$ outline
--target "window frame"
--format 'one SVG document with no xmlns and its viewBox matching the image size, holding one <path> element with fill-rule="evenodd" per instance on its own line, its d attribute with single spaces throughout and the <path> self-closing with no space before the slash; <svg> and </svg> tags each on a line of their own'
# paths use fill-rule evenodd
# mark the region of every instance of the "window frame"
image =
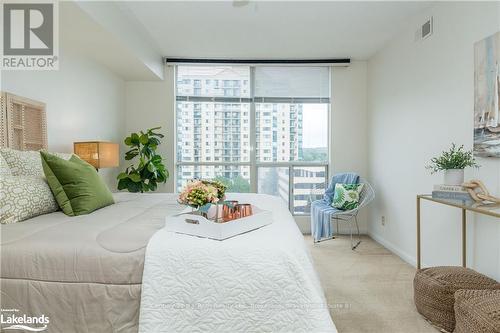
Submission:
<svg viewBox="0 0 500 333">
<path fill-rule="evenodd" d="M 327 188 L 330 177 L 330 167 L 332 158 L 331 153 L 331 134 L 332 128 L 331 124 L 332 116 L 331 112 L 332 108 L 331 86 L 332 82 L 332 71 L 331 66 L 328 66 L 329 76 L 329 88 L 330 96 L 327 104 L 325 98 L 263 98 L 254 96 L 255 86 L 255 71 L 256 65 L 249 65 L 250 76 L 248 84 L 249 88 L 249 97 L 205 97 L 193 95 L 194 96 L 177 96 L 177 87 L 178 67 L 183 65 L 174 65 L 174 97 L 173 101 L 174 107 L 174 169 L 174 192 L 178 193 L 177 185 L 178 177 L 178 168 L 184 166 L 248 166 L 250 170 L 250 193 L 257 193 L 258 187 L 258 167 L 277 167 L 288 168 L 289 174 L 288 202 L 289 210 L 293 216 L 308 216 L 311 214 L 295 214 L 293 209 L 294 197 L 294 167 L 324 167 L 325 171 L 325 189 Z M 177 146 L 178 135 L 177 128 L 177 115 L 178 109 L 177 104 L 179 101 L 211 102 L 211 103 L 222 102 L 249 103 L 250 107 L 249 112 L 249 125 L 250 147 L 248 147 L 250 154 L 250 158 L 248 162 L 234 162 L 216 161 L 210 162 L 178 161 Z M 277 103 L 315 103 L 328 105 L 327 116 L 328 125 L 327 132 L 327 160 L 323 162 L 297 161 L 276 162 L 274 161 L 267 162 L 261 161 L 257 161 L 256 154 L 256 103 L 264 103 L 262 102 Z"/>
</svg>

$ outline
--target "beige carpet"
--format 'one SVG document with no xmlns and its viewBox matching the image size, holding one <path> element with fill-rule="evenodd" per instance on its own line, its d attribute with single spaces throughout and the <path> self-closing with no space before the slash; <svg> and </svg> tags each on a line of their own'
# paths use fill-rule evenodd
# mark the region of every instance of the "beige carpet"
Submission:
<svg viewBox="0 0 500 333">
<path fill-rule="evenodd" d="M 355 251 L 350 250 L 350 242 L 347 236 L 313 245 L 311 236 L 306 236 L 306 241 L 310 246 L 311 252 L 327 298 L 327 302 L 333 307 L 330 311 L 332 318 L 340 333 L 356 332 L 379 332 L 383 333 L 400 332 L 404 333 L 423 332 L 438 332 L 416 312 L 413 301 L 413 290 L 412 285 L 415 269 L 406 263 L 369 237 L 363 237 L 363 241 Z"/>
</svg>

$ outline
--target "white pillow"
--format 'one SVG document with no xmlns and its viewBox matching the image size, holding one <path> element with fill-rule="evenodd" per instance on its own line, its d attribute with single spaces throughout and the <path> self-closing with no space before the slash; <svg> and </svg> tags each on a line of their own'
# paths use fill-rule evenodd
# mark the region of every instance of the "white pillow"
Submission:
<svg viewBox="0 0 500 333">
<path fill-rule="evenodd" d="M 55 212 L 59 209 L 58 205 L 45 179 L 39 176 L 2 176 L 0 179 L 0 224 L 16 223 L 39 215 Z"/>
<path fill-rule="evenodd" d="M 44 177 L 44 174 L 42 166 L 41 159 L 39 151 L 21 151 L 8 148 L 0 148 L 0 152 L 9 166 L 12 175 L 17 176 L 35 176 Z M 68 160 L 72 154 L 60 153 L 51 153 L 61 158 Z"/>
</svg>

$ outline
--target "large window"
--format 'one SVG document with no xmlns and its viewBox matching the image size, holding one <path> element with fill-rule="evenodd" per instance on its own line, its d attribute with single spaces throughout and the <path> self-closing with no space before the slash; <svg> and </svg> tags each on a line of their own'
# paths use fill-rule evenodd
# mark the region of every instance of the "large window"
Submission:
<svg viewBox="0 0 500 333">
<path fill-rule="evenodd" d="M 178 191 L 192 178 L 218 179 L 229 185 L 229 191 L 266 193 L 280 196 L 288 203 L 291 211 L 297 215 L 310 213 L 310 201 L 322 196 L 328 176 L 328 144 L 330 92 L 329 67 L 322 67 L 176 66 L 176 129 L 176 179 Z"/>
</svg>

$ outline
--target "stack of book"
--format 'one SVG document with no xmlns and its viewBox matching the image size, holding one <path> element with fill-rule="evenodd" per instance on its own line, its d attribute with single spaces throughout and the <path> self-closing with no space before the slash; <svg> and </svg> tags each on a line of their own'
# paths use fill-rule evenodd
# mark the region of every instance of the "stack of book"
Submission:
<svg viewBox="0 0 500 333">
<path fill-rule="evenodd" d="M 466 203 L 472 203 L 474 200 L 470 195 L 465 188 L 459 185 L 448 185 L 440 184 L 438 185 L 434 185 L 434 189 L 432 193 L 432 197 L 438 199 L 447 199 L 464 201 Z"/>
</svg>

